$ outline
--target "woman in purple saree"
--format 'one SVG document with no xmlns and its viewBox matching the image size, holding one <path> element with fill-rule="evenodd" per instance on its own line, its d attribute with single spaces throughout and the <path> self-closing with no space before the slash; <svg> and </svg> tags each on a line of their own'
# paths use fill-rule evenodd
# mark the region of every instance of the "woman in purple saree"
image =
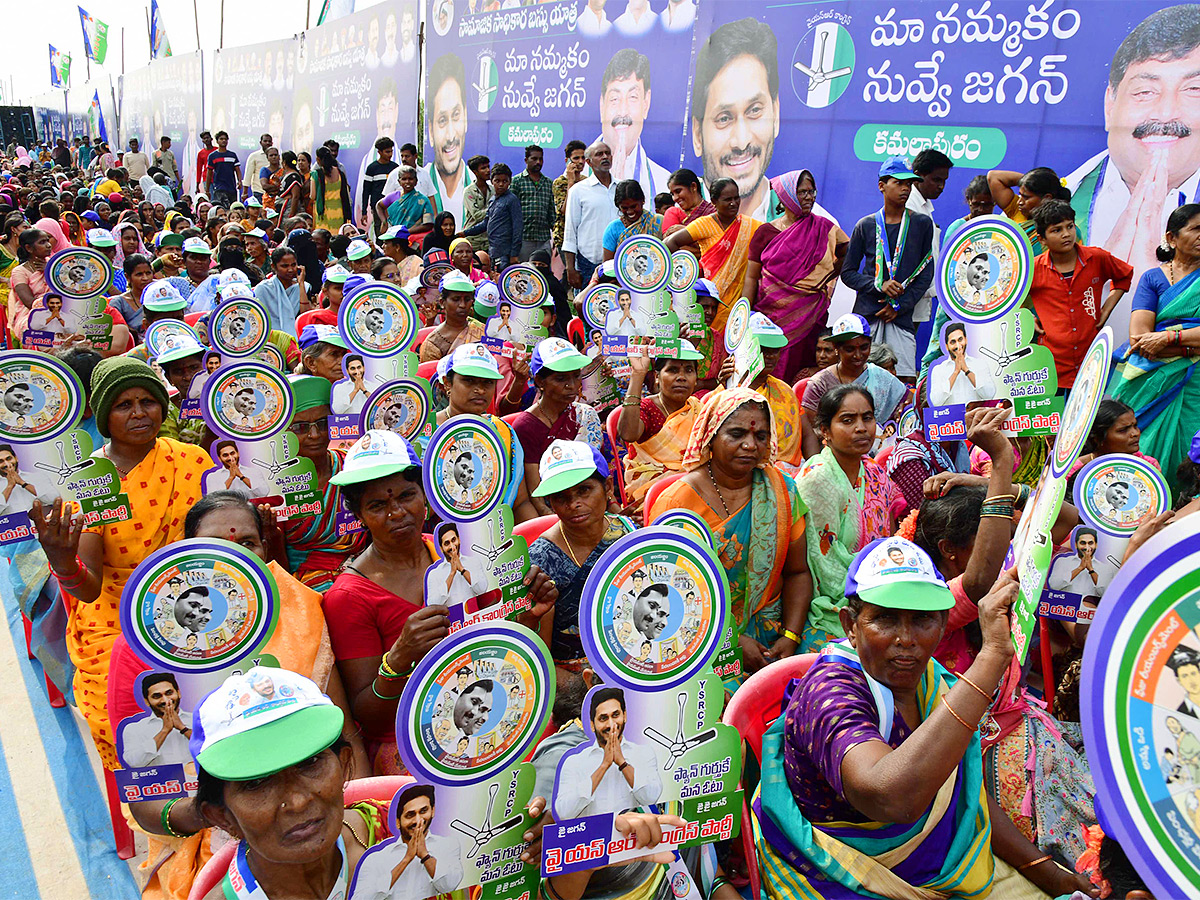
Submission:
<svg viewBox="0 0 1200 900">
<path fill-rule="evenodd" d="M 773 374 L 791 385 L 801 369 L 814 364 L 817 334 L 825 326 L 830 300 L 826 289 L 838 277 L 849 242 L 848 237 L 833 221 L 814 212 L 816 189 L 814 176 L 807 170 L 796 170 L 771 179 L 771 187 L 785 209 L 782 216 L 757 230 L 750 243 L 748 264 L 743 291 L 755 310 L 763 313 L 782 328 L 789 339 Z"/>
</svg>

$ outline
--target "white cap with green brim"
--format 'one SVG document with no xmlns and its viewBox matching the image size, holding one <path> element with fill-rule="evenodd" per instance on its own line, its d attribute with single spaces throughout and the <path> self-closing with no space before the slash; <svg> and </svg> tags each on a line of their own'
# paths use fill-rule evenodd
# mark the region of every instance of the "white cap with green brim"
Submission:
<svg viewBox="0 0 1200 900">
<path fill-rule="evenodd" d="M 543 497 L 569 488 L 582 482 L 593 474 L 599 473 L 603 478 L 607 478 L 609 473 L 607 464 L 601 455 L 590 445 L 584 442 L 555 439 L 544 453 L 539 463 L 540 483 L 532 492 L 532 496 Z"/>
<path fill-rule="evenodd" d="M 252 194 L 248 199 L 245 204 L 247 208 L 263 208 L 263 203 L 255 197 Z"/>
<path fill-rule="evenodd" d="M 543 368 L 555 372 L 565 372 L 578 371 L 590 365 L 592 361 L 581 353 L 569 342 L 560 338 L 549 338 L 539 342 L 534 350 L 530 363 L 531 375 L 536 376 Z"/>
<path fill-rule="evenodd" d="M 456 348 L 450 356 L 446 368 L 446 372 L 453 372 L 458 375 L 496 380 L 500 380 L 502 376 L 495 358 L 485 345 L 481 343 L 469 343 Z"/>
<path fill-rule="evenodd" d="M 165 280 L 159 280 L 151 283 L 143 292 L 142 301 L 143 308 L 152 312 L 166 312 L 184 310 L 187 306 L 186 301 L 174 286 Z"/>
<path fill-rule="evenodd" d="M 404 291 L 414 298 L 421 289 L 422 289 L 423 285 L 419 276 L 415 276 L 408 281 L 403 287 Z"/>
<path fill-rule="evenodd" d="M 360 437 L 348 450 L 341 470 L 330 478 L 330 483 L 337 485 L 356 484 L 394 475 L 421 466 L 421 459 L 409 441 L 401 436 L 387 430 L 371 429 Z"/>
<path fill-rule="evenodd" d="M 103 228 L 94 228 L 88 230 L 86 234 L 87 241 L 90 246 L 99 248 L 116 247 L 116 242 L 111 233 L 107 230 Z"/>
<path fill-rule="evenodd" d="M 222 288 L 231 283 L 240 283 L 249 286 L 250 282 L 249 276 L 241 269 L 229 268 L 221 271 L 218 276 L 218 285 Z"/>
<path fill-rule="evenodd" d="M 213 252 L 211 248 L 200 238 L 192 237 L 186 239 L 183 243 L 182 250 L 184 254 L 193 254 L 211 257 Z"/>
<path fill-rule="evenodd" d="M 873 541 L 860 550 L 849 567 L 845 590 L 846 596 L 857 595 L 864 601 L 878 606 L 895 609 L 929 611 L 947 610 L 955 606 L 954 597 L 927 553 L 915 544 L 900 537 L 890 537 Z"/>
<path fill-rule="evenodd" d="M 218 287 L 218 291 L 221 301 L 224 302 L 234 299 L 256 299 L 256 295 L 249 286 L 240 282 L 230 282 L 222 287 Z"/>
<path fill-rule="evenodd" d="M 444 292 L 448 291 L 457 292 L 468 292 L 474 294 L 476 289 L 476 284 L 469 279 L 471 278 L 456 270 L 443 275 L 439 284 L 439 289 Z"/>
<path fill-rule="evenodd" d="M 206 352 L 207 348 L 195 341 L 186 340 L 179 346 L 166 350 L 155 357 L 155 362 L 160 366 L 197 354 Z"/>
<path fill-rule="evenodd" d="M 247 673 L 228 676 L 222 685 L 202 699 L 192 719 L 193 729 L 188 746 L 198 764 L 209 774 L 226 781 L 247 781 L 265 777 L 306 761 L 334 744 L 345 725 L 344 713 L 309 679 L 285 669 L 254 665 Z"/>
<path fill-rule="evenodd" d="M 341 284 L 345 282 L 351 275 L 352 273 L 341 265 L 335 265 L 326 269 L 324 273 L 324 281 Z"/>
<path fill-rule="evenodd" d="M 365 241 L 359 240 L 352 240 L 347 249 L 347 259 L 352 260 L 358 260 L 371 255 L 371 248 Z"/>
<path fill-rule="evenodd" d="M 264 242 L 267 238 L 266 232 L 258 228 L 253 228 L 245 233 L 245 237 L 257 239 Z"/>
<path fill-rule="evenodd" d="M 697 350 L 690 340 L 684 339 L 680 339 L 680 348 L 678 358 L 683 361 L 703 361 L 704 355 Z"/>
<path fill-rule="evenodd" d="M 762 313 L 754 312 L 749 319 L 749 329 L 751 333 L 757 336 L 761 347 L 771 349 L 787 347 L 789 342 L 783 330 Z"/>
</svg>

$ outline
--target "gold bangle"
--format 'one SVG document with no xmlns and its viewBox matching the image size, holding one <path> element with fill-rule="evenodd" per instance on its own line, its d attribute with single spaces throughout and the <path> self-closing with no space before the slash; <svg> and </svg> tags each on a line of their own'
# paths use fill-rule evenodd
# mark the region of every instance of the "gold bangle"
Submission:
<svg viewBox="0 0 1200 900">
<path fill-rule="evenodd" d="M 1047 854 L 1025 863 L 1017 867 L 1017 871 L 1023 871 L 1053 859 L 1052 855 Z"/>
<path fill-rule="evenodd" d="M 1016 494 L 1001 494 L 999 495 L 994 495 L 985 497 L 984 503 L 991 501 L 995 501 L 1016 500 Z"/>
<path fill-rule="evenodd" d="M 782 628 L 779 632 L 781 637 L 791 640 L 798 645 L 801 643 L 801 637 L 792 631 L 786 628 Z"/>
<path fill-rule="evenodd" d="M 396 679 L 405 677 L 412 671 L 402 673 L 395 670 L 387 661 L 387 655 L 385 652 L 381 658 L 379 670 L 379 675 L 389 679 Z"/>
<path fill-rule="evenodd" d="M 982 513 L 979 518 L 1000 518 L 1010 520 L 1012 519 L 1012 514 L 988 513 Z"/>
<path fill-rule="evenodd" d="M 978 685 L 964 674 L 960 674 L 958 677 L 974 689 L 990 703 L 993 696 L 987 693 Z"/>
<path fill-rule="evenodd" d="M 943 703 L 948 712 L 961 724 L 966 728 L 973 733 L 977 730 L 977 726 L 973 727 L 956 712 L 948 702 L 948 695 L 943 695 L 942 700 Z"/>
</svg>

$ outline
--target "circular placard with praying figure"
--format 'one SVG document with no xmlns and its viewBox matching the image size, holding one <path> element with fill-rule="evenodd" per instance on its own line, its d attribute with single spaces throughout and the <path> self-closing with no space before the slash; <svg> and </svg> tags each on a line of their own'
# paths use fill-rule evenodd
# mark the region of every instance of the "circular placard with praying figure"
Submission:
<svg viewBox="0 0 1200 900">
<path fill-rule="evenodd" d="M 111 264 L 101 251 L 90 247 L 71 247 L 55 254 L 46 262 L 45 277 L 48 284 L 65 299 L 86 299 L 99 296 L 105 293 L 112 283 L 113 271 Z"/>
<path fill-rule="evenodd" d="M 13 350 L 0 353 L 0 440 L 17 444 L 30 444 L 57 438 L 74 427 L 82 416 L 85 404 L 83 387 L 75 373 L 55 358 L 45 353 Z"/>
<path fill-rule="evenodd" d="M 416 335 L 419 321 L 415 303 L 399 288 L 386 282 L 370 282 L 356 289 L 344 298 L 339 311 L 339 327 L 342 335 L 351 348 L 367 356 L 378 358 L 386 357 L 408 349 Z"/>
<path fill-rule="evenodd" d="M 132 648 L 147 663 L 177 672 L 210 673 L 236 664 L 260 649 L 270 637 L 278 618 L 278 588 L 272 575 L 259 558 L 242 547 L 227 541 L 197 538 L 179 541 L 153 553 L 137 567 L 123 591 L 120 612 L 121 628 Z"/>
<path fill-rule="evenodd" d="M 994 321 L 1009 313 L 1028 293 L 1033 271 L 1031 246 L 1023 231 L 1006 217 L 989 215 L 972 219 L 949 236 L 945 248 L 936 263 L 935 283 L 939 298 L 954 317 L 968 323 L 984 323 Z M 903 224 L 894 253 L 898 258 L 905 237 Z"/>
<path fill-rule="evenodd" d="M 617 286 L 610 284 L 597 284 L 587 289 L 582 296 L 581 305 L 582 317 L 589 329 L 603 331 L 609 311 L 617 308 Z"/>
<path fill-rule="evenodd" d="M 699 260 L 692 252 L 684 250 L 677 250 L 671 256 L 671 274 L 668 286 L 672 292 L 683 292 L 692 288 L 701 275 L 701 269 Z"/>
<path fill-rule="evenodd" d="M 411 774 L 439 785 L 471 785 L 486 779 L 521 761 L 544 732 L 555 695 L 554 667 L 547 646 L 530 630 L 513 622 L 502 621 L 466 628 L 448 636 L 423 657 L 407 681 L 397 708 L 396 733 L 399 756 Z"/>
<path fill-rule="evenodd" d="M 499 288 L 503 298 L 515 306 L 523 308 L 539 307 L 548 295 L 549 287 L 544 277 L 532 264 L 518 264 L 505 269 L 499 280 Z"/>
<path fill-rule="evenodd" d="M 493 510 L 504 495 L 507 458 L 499 437 L 487 421 L 479 416 L 459 416 L 447 421 L 433 433 L 424 456 L 423 477 L 426 496 L 435 512 L 444 519 L 467 522 L 480 520 Z"/>
<path fill-rule="evenodd" d="M 219 435 L 233 439 L 250 440 L 270 437 L 282 430 L 291 419 L 293 400 L 290 385 L 283 374 L 268 365 L 259 362 L 239 361 L 224 366 L 213 373 L 204 386 L 204 413 L 209 426 Z"/>
<path fill-rule="evenodd" d="M 1171 493 L 1165 480 L 1157 468 L 1139 457 L 1128 454 L 1108 454 L 1100 457 L 1087 464 L 1076 477 L 1074 491 L 1074 503 L 1099 530 L 1116 537 L 1130 537 L 1141 524 L 1169 509 L 1171 504 Z"/>
<path fill-rule="evenodd" d="M 270 330 L 268 312 L 257 300 L 247 297 L 238 297 L 224 302 L 209 314 L 209 333 L 212 346 L 224 356 L 241 357 L 255 355 L 266 341 Z"/>
<path fill-rule="evenodd" d="M 639 690 L 667 690 L 687 681 L 708 666 L 719 648 L 728 611 L 729 591 L 726 573 L 713 555 L 711 548 L 676 527 L 655 526 L 619 538 L 596 563 L 584 587 L 579 629 L 587 657 L 604 681 Z"/>
<path fill-rule="evenodd" d="M 649 234 L 639 234 L 627 238 L 617 249 L 615 256 L 616 277 L 621 286 L 638 293 L 654 293 L 667 287 L 673 270 L 671 254 L 661 240 Z"/>
<path fill-rule="evenodd" d="M 196 331 L 184 322 L 173 319 L 161 319 L 152 323 L 146 328 L 143 338 L 151 360 L 166 352 L 195 344 L 199 345 L 200 341 Z"/>
<path fill-rule="evenodd" d="M 415 379 L 400 379 L 386 383 L 373 392 L 364 406 L 361 414 L 360 427 L 362 432 L 373 429 L 386 430 L 398 434 L 412 442 L 423 442 L 430 437 L 430 415 L 432 403 L 426 382 Z"/>
<path fill-rule="evenodd" d="M 1108 380 L 1112 354 L 1112 330 L 1106 326 L 1099 333 L 1086 353 L 1066 402 L 1060 421 L 1058 433 L 1050 455 L 1050 471 L 1053 476 L 1062 477 L 1066 475 L 1077 458 L 1091 428 Z"/>
</svg>

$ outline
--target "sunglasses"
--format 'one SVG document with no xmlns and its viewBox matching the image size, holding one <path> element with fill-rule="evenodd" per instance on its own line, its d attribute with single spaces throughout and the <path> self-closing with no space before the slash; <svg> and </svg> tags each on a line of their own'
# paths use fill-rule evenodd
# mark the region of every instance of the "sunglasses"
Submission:
<svg viewBox="0 0 1200 900">
<path fill-rule="evenodd" d="M 288 427 L 289 431 L 298 436 L 303 436 L 313 432 L 320 434 L 328 432 L 328 416 L 323 418 L 309 422 L 297 422 L 291 423 Z"/>
</svg>

